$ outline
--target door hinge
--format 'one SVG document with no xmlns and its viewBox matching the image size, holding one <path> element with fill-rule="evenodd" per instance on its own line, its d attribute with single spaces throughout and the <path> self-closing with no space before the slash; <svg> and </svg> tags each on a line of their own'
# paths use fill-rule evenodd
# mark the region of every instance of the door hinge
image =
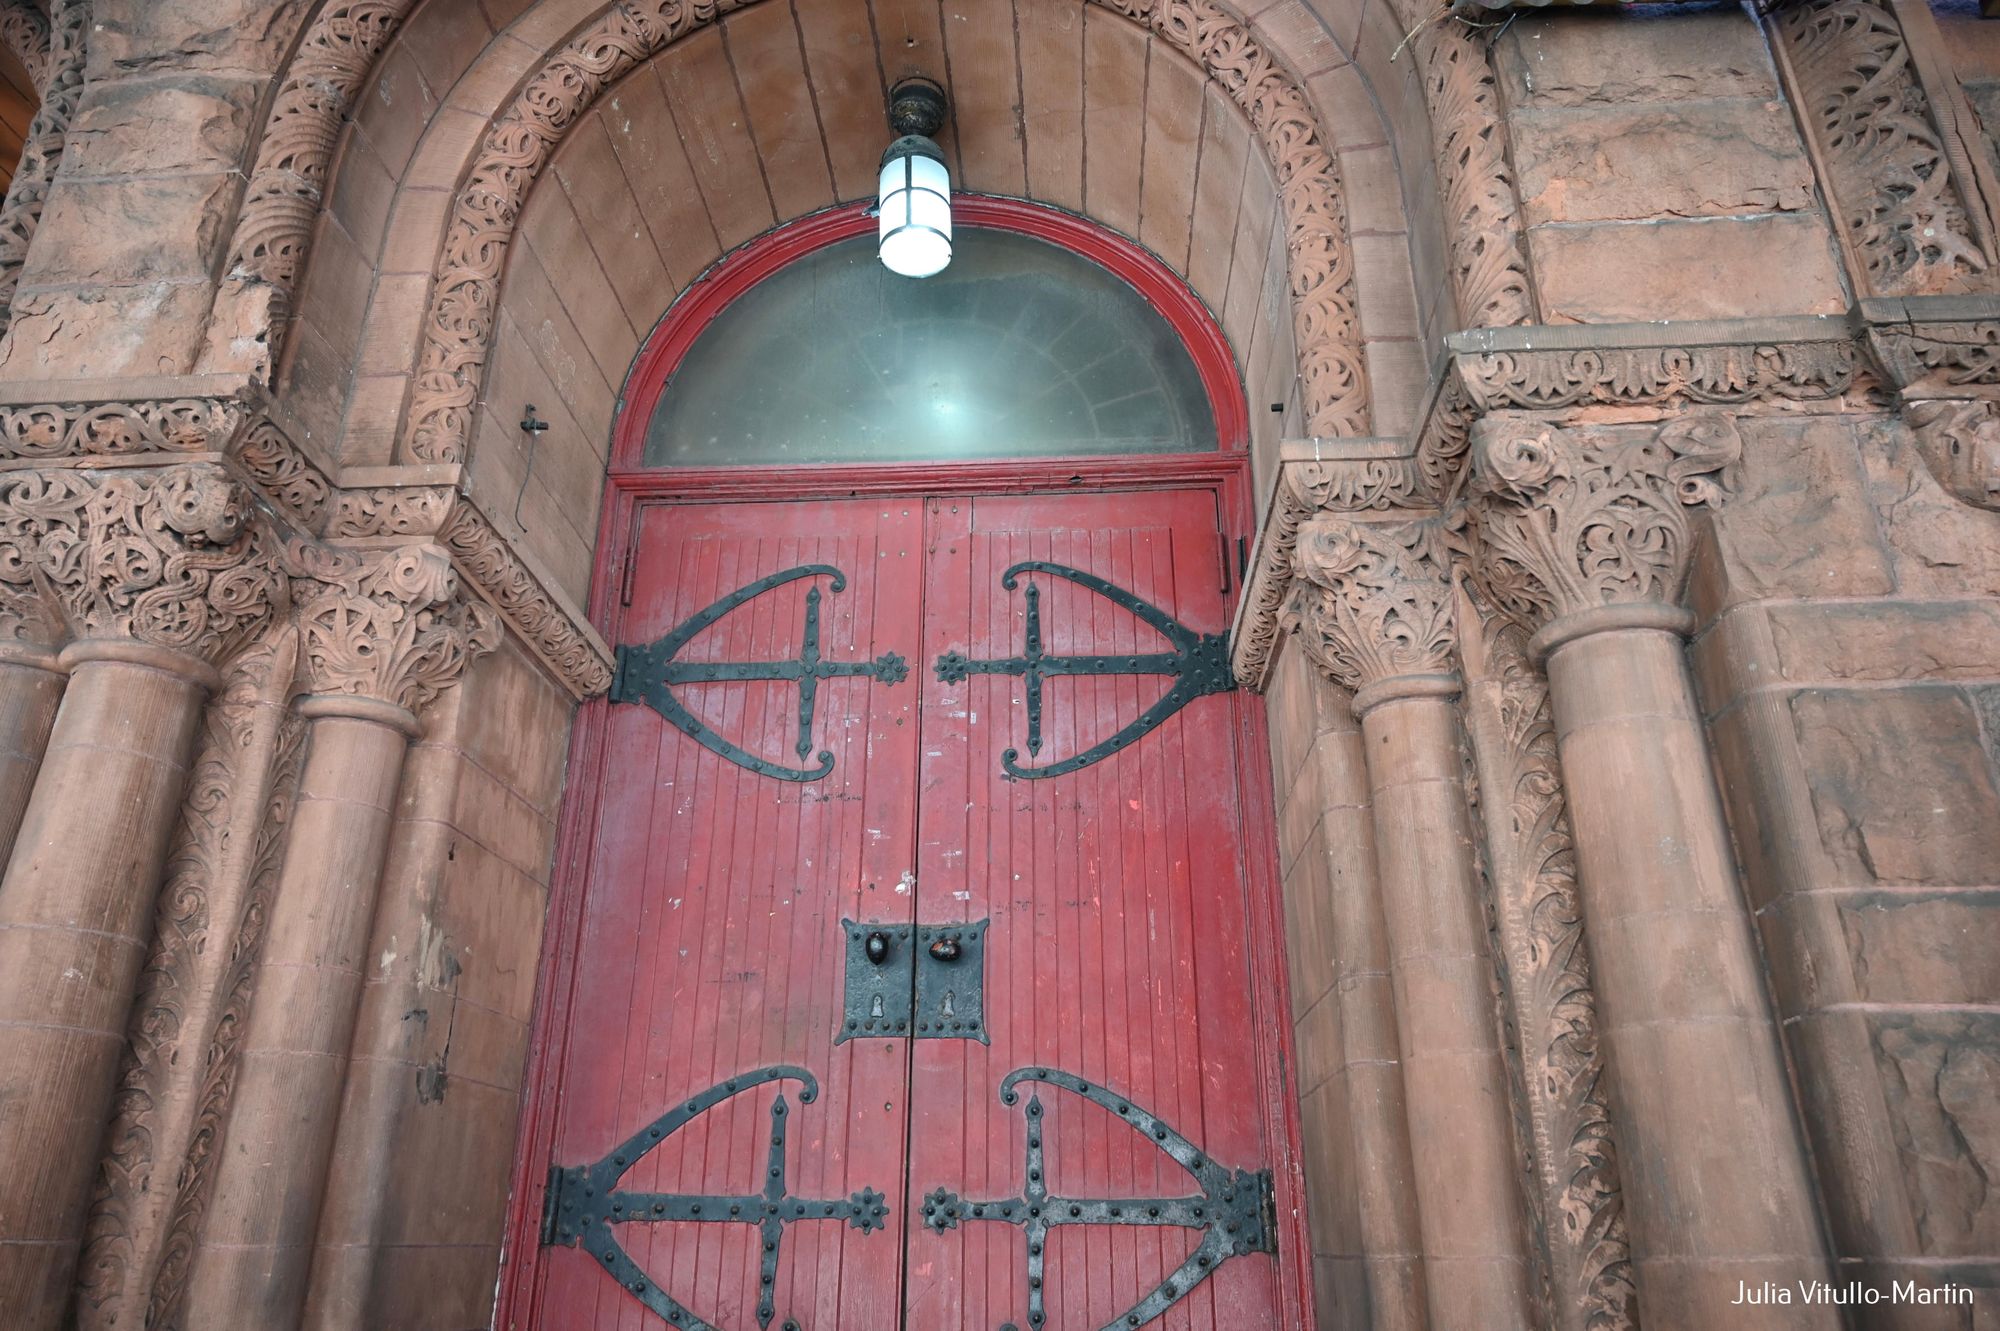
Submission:
<svg viewBox="0 0 2000 1331">
<path fill-rule="evenodd" d="M 549 1169 L 543 1201 L 539 1235 L 540 1246 L 552 1246 L 558 1242 L 560 1212 L 565 1183 L 570 1171 L 559 1165 L 552 1164 Z M 575 1242 L 574 1234 L 562 1239 L 566 1243 L 571 1244 Z"/>
<path fill-rule="evenodd" d="M 626 550 L 620 580 L 619 602 L 621 606 L 630 606 L 632 599 L 632 593 L 638 554 L 636 539 Z"/>
<path fill-rule="evenodd" d="M 1273 1171 L 1269 1169 L 1259 1170 L 1260 1194 L 1260 1212 L 1263 1222 L 1263 1250 L 1275 1253 L 1278 1247 L 1278 1220 Z"/>
</svg>

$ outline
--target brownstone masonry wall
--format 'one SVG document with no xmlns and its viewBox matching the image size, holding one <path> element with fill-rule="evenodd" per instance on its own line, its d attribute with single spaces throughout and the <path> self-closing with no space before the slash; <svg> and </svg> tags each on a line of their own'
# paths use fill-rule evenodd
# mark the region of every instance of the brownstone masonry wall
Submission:
<svg viewBox="0 0 2000 1331">
<path fill-rule="evenodd" d="M 461 1331 L 493 1317 L 573 711 L 608 684 L 608 649 L 587 618 L 604 460 L 632 350 L 707 262 L 783 220 L 863 193 L 888 62 L 960 76 L 947 150 L 968 187 L 1070 207 L 1155 249 L 1219 313 L 1254 409 L 1260 531 L 1232 645 L 1238 678 L 1269 700 L 1301 1123 L 1319 1325 L 1476 1331 L 1803 1327 L 1979 1331 L 2000 1312 L 2000 529 L 1999 23 L 1913 0 L 1798 0 L 1440 13 L 1388 0 L 1015 0 L 1007 9 L 870 0 L 56 0 L 0 6 L 0 31 L 42 97 L 0 215 L 0 1251 L 0 1326 Z M 1963 1302 L 1737 1305 L 1739 1288 L 1823 1281 L 1966 1290 Z M 556 428 L 525 440 L 515 425 L 530 400 Z"/>
</svg>

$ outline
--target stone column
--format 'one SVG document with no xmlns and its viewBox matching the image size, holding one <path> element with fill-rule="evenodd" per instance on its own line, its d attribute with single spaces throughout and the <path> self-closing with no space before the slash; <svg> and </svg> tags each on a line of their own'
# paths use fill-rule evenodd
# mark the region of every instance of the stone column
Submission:
<svg viewBox="0 0 2000 1331">
<path fill-rule="evenodd" d="M 1370 780 L 1381 895 L 1395 999 L 1431 1326 L 1438 1331 L 1501 1331 L 1533 1325 L 1530 1276 L 1506 1078 L 1497 1037 L 1493 982 L 1463 770 L 1453 655 L 1451 572 L 1440 521 L 1322 514 L 1302 527 L 1294 563 L 1302 582 L 1294 601 L 1305 649 L 1338 683 L 1353 690 Z"/>
<path fill-rule="evenodd" d="M 1680 605 L 1693 537 L 1687 507 L 1719 501 L 1742 444 L 1732 418 L 1704 413 L 1651 427 L 1556 430 L 1530 418 L 1488 417 L 1475 432 L 1468 518 L 1479 538 L 1476 575 L 1493 600 L 1534 631 L 1529 651 L 1547 662 L 1561 764 L 1567 779 L 1584 915 L 1591 943 L 1642 1319 L 1654 1331 L 1742 1325 L 1739 1287 L 1790 1286 L 1794 1301 L 1755 1309 L 1758 1327 L 1836 1327 L 1837 1310 L 1797 1299 L 1797 1282 L 1827 1278 L 1827 1259 L 1784 1064 L 1682 647 L 1693 618 Z"/>
<path fill-rule="evenodd" d="M 497 619 L 460 595 L 449 557 L 435 545 L 358 552 L 299 546 L 293 552 L 304 693 L 296 708 L 308 720 L 307 755 L 264 945 L 227 1131 L 218 1150 L 214 1188 L 181 1319 L 189 1327 L 241 1325 L 272 1331 L 298 1326 L 337 1122 L 370 932 L 408 740 L 418 732 L 417 715 L 479 653 L 497 644 Z"/>
<path fill-rule="evenodd" d="M 77 636 L 59 658 L 70 678 L 0 886 L 0 1179 L 0 1323 L 22 1331 L 54 1327 L 63 1314 L 136 980 L 147 948 L 157 887 L 202 703 L 218 677 L 216 667 L 265 626 L 283 582 L 270 535 L 253 522 L 243 492 L 217 466 L 197 464 L 140 472 L 51 473 L 29 482 L 43 528 L 38 573 L 56 593 Z M 7 500 L 17 506 L 24 496 L 10 485 Z"/>
<path fill-rule="evenodd" d="M 67 679 L 54 650 L 25 642 L 0 645 L 0 862 L 10 854 L 46 750 Z"/>
<path fill-rule="evenodd" d="M 1330 907 L 1336 1001 L 1341 1025 L 1348 1114 L 1354 1141 L 1356 1202 L 1373 1331 L 1422 1331 L 1428 1324 L 1423 1285 L 1422 1242 L 1413 1183 L 1414 1171 L 1387 937 L 1376 865 L 1372 812 L 1363 737 L 1343 698 L 1338 722 L 1328 717 L 1318 743 L 1326 749 L 1320 769 L 1324 805 L 1322 843 L 1311 851 L 1348 864 L 1347 871 L 1329 875 L 1336 886 Z"/>
</svg>

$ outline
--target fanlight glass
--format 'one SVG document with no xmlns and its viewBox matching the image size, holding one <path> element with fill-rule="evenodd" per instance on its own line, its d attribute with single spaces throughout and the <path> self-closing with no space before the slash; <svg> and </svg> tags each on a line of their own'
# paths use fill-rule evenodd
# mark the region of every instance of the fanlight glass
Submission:
<svg viewBox="0 0 2000 1331">
<path fill-rule="evenodd" d="M 892 272 L 911 278 L 927 278 L 943 270 L 952 260 L 952 227 L 949 174 L 935 144 L 920 135 L 897 139 L 884 156 L 879 179 L 878 253 L 882 263 Z"/>
<path fill-rule="evenodd" d="M 826 246 L 790 264 L 731 302 L 698 336 L 668 382 L 648 427 L 642 460 L 652 466 L 814 463 L 1204 451 L 1218 448 L 1215 419 L 1193 358 L 1175 330 L 1135 289 L 1110 271 L 1067 249 L 1014 232 L 965 227 L 949 268 L 920 282 L 897 276 L 876 260 L 877 237 L 864 234 Z"/>
</svg>

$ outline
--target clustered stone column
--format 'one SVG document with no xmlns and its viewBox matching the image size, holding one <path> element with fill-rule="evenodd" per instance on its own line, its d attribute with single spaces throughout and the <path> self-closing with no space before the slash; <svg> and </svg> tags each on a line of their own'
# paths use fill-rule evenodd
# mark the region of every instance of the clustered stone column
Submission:
<svg viewBox="0 0 2000 1331">
<path fill-rule="evenodd" d="M 334 1139 L 369 938 L 408 741 L 418 733 L 417 713 L 460 674 L 469 658 L 497 644 L 498 620 L 462 595 L 448 555 L 435 545 L 355 552 L 298 546 L 292 554 L 304 693 L 296 707 L 308 724 L 306 761 L 258 972 L 257 991 L 205 1230 L 183 1312 L 187 1326 L 251 1325 L 273 1331 L 299 1324 Z"/>
<path fill-rule="evenodd" d="M 0 889 L 0 1171 L 0 1303 L 20 1331 L 56 1326 L 67 1299 L 99 1144 L 139 970 L 147 949 L 157 888 L 202 705 L 219 678 L 217 668 L 268 624 L 285 588 L 275 541 L 252 516 L 246 494 L 219 466 L 193 464 L 141 471 L 55 471 L 10 477 L 1 496 L 10 551 L 51 596 L 71 638 L 58 657 L 69 679 L 41 761 L 34 762 L 35 732 L 52 687 L 30 674 L 3 678 L 17 759 L 11 791 L 32 784 Z"/>
<path fill-rule="evenodd" d="M 1477 543 L 1471 570 L 1493 602 L 1533 631 L 1530 653 L 1546 660 L 1561 763 L 1567 780 L 1583 908 L 1591 942 L 1642 1316 L 1655 1331 L 1690 1331 L 1739 1324 L 1738 1287 L 1824 1278 L 1829 1271 L 1787 1078 L 1682 648 L 1693 617 L 1680 606 L 1693 541 L 1688 507 L 1720 501 L 1742 443 L 1731 418 L 1695 413 L 1658 426 L 1557 429 L 1531 417 L 1490 416 L 1474 430 L 1467 521 Z M 1834 1327 L 1836 1308 L 1797 1301 L 1758 1309 L 1759 1327 Z"/>
<path fill-rule="evenodd" d="M 1396 1005 L 1430 1322 L 1437 1331 L 1501 1331 L 1533 1325 L 1525 1224 L 1514 1162 L 1507 1081 L 1501 1057 L 1457 713 L 1450 566 L 1440 520 L 1322 514 L 1302 526 L 1294 560 L 1301 582 L 1293 607 L 1305 651 L 1337 681 L 1354 691 L 1371 788 L 1379 880 Z"/>
</svg>

